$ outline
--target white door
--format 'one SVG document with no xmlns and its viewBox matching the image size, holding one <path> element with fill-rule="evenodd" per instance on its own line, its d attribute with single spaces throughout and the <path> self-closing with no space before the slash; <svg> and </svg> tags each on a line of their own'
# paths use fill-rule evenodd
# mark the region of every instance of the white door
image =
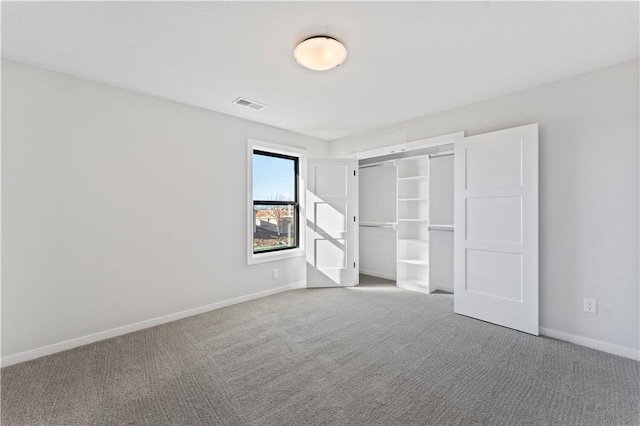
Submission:
<svg viewBox="0 0 640 426">
<path fill-rule="evenodd" d="M 454 309 L 456 313 L 537 335 L 539 331 L 538 312 L 538 124 L 524 126 L 465 138 L 455 142 L 454 175 Z"/>
<path fill-rule="evenodd" d="M 358 177 L 356 173 L 358 165 L 356 159 L 308 159 L 307 166 L 306 219 L 307 287 L 334 287 L 353 286 L 358 283 L 357 263 L 358 223 Z"/>
</svg>

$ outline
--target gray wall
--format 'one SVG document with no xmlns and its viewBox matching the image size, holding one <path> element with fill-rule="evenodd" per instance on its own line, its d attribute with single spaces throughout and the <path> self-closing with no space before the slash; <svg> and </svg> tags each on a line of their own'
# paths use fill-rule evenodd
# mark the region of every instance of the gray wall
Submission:
<svg viewBox="0 0 640 426">
<path fill-rule="evenodd" d="M 329 151 L 327 142 L 262 125 L 3 60 L 2 65 L 2 357 L 173 313 L 305 281 L 305 258 L 247 266 L 247 138 L 309 149 L 310 156 L 325 157 Z M 280 278 L 271 279 L 271 268 L 280 268 Z"/>
<path fill-rule="evenodd" d="M 639 277 L 638 272 L 639 250 L 639 126 L 638 62 L 634 61 L 501 97 L 432 115 L 331 142 L 330 152 L 333 157 L 343 157 L 357 152 L 463 130 L 472 135 L 538 122 L 540 126 L 540 315 L 542 327 L 633 349 L 639 349 Z M 583 313 L 582 306 L 583 297 L 596 298 L 599 302 L 597 315 Z"/>
</svg>

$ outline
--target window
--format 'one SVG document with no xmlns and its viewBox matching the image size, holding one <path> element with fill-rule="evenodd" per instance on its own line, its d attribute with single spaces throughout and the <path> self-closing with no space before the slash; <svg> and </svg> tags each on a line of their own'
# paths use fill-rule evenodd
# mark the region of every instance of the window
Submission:
<svg viewBox="0 0 640 426">
<path fill-rule="evenodd" d="M 277 261 L 305 255 L 305 194 L 303 181 L 306 171 L 307 150 L 249 139 L 247 146 L 247 232 L 247 261 L 249 265 L 266 262 Z"/>
<path fill-rule="evenodd" d="M 298 180 L 299 170 L 298 157 L 258 150 L 253 150 L 253 157 L 253 253 L 263 253 L 293 249 L 299 247 L 299 216 L 298 193 Z"/>
</svg>

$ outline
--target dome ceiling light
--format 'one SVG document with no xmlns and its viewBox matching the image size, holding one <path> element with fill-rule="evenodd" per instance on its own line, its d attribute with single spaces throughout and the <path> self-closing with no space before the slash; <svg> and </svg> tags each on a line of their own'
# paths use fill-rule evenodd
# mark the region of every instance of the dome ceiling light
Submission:
<svg viewBox="0 0 640 426">
<path fill-rule="evenodd" d="M 331 37 L 325 36 L 314 36 L 304 40 L 297 45 L 294 51 L 294 59 L 302 66 L 315 71 L 323 71 L 331 69 L 343 63 L 347 56 L 347 51 L 345 46 L 339 41 Z"/>
</svg>

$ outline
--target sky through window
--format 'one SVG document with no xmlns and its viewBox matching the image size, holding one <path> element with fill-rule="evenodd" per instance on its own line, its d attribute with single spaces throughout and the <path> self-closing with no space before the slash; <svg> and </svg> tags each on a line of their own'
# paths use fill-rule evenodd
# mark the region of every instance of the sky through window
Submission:
<svg viewBox="0 0 640 426">
<path fill-rule="evenodd" d="M 253 158 L 253 199 L 264 201 L 295 201 L 295 161 L 291 159 L 276 157 L 254 153 Z"/>
</svg>

